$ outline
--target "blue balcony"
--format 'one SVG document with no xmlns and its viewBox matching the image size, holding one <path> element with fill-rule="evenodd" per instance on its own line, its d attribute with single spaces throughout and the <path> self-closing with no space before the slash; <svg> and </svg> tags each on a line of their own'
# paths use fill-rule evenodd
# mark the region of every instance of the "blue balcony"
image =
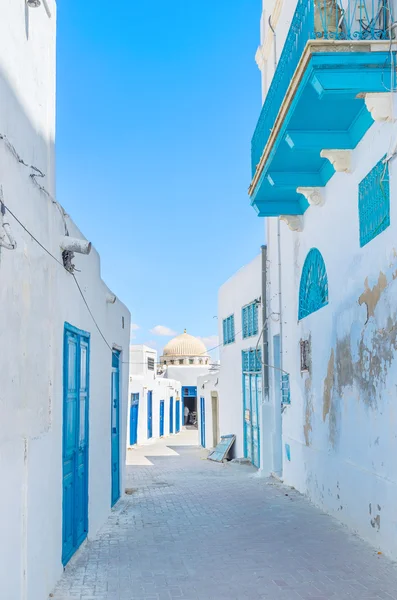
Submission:
<svg viewBox="0 0 397 600">
<path fill-rule="evenodd" d="M 260 216 L 302 215 L 309 206 L 305 189 L 320 188 L 325 185 L 335 172 L 335 163 L 329 160 L 329 153 L 354 149 L 373 122 L 366 100 L 371 95 L 384 94 L 395 88 L 396 71 L 395 66 L 396 52 L 392 14 L 387 0 L 299 0 L 293 18 L 281 56 L 257 124 L 252 141 L 252 181 L 249 191 L 252 204 Z"/>
</svg>

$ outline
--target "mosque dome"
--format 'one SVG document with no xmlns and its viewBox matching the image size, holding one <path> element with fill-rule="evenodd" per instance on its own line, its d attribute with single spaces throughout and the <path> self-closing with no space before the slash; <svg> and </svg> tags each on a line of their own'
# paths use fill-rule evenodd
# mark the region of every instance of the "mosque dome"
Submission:
<svg viewBox="0 0 397 600">
<path fill-rule="evenodd" d="M 205 344 L 197 338 L 189 334 L 185 332 L 182 334 L 177 336 L 168 342 L 164 348 L 161 360 L 162 364 L 208 364 L 209 360 L 209 356 Z"/>
</svg>

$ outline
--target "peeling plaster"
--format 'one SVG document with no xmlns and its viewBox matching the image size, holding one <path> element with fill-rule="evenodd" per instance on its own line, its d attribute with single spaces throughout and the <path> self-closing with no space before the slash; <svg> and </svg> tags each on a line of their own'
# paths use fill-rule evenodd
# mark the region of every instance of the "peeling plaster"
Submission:
<svg viewBox="0 0 397 600">
<path fill-rule="evenodd" d="M 365 303 L 367 307 L 367 323 L 371 316 L 374 316 L 374 312 L 382 293 L 387 286 L 387 278 L 385 274 L 381 271 L 379 275 L 377 284 L 374 285 L 372 289 L 369 286 L 367 277 L 364 282 L 365 290 L 360 296 L 358 301 L 360 306 Z"/>
<path fill-rule="evenodd" d="M 332 347 L 331 352 L 328 364 L 327 375 L 324 381 L 323 406 L 323 420 L 325 423 L 326 417 L 329 413 L 330 409 L 331 399 L 332 390 L 335 382 L 335 375 L 334 354 L 334 350 Z"/>
<path fill-rule="evenodd" d="M 305 420 L 303 429 L 304 433 L 306 447 L 311 445 L 311 438 L 312 426 L 311 422 L 313 414 L 313 404 L 311 384 L 311 378 L 307 377 L 305 384 L 306 407 L 305 408 Z"/>
</svg>

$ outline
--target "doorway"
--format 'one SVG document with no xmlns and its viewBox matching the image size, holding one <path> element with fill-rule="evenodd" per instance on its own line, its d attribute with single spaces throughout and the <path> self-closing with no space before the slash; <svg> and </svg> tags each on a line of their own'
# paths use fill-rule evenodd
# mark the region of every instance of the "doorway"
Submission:
<svg viewBox="0 0 397 600">
<path fill-rule="evenodd" d="M 175 414 L 176 422 L 175 429 L 177 434 L 180 430 L 180 401 L 178 398 L 176 401 L 175 408 L 176 416 Z"/>
<path fill-rule="evenodd" d="M 159 432 L 159 436 L 162 437 L 164 436 L 164 400 L 161 400 L 160 403 L 160 409 Z"/>
<path fill-rule="evenodd" d="M 112 371 L 111 400 L 111 507 L 120 499 L 120 352 L 114 349 L 112 350 Z"/>
<path fill-rule="evenodd" d="M 243 390 L 243 426 L 244 448 L 244 457 L 249 459 L 252 464 L 258 468 L 260 465 L 260 443 L 259 408 L 262 401 L 262 386 L 261 363 L 255 350 L 247 350 L 242 352 Z"/>
<path fill-rule="evenodd" d="M 186 386 L 182 388 L 182 424 L 190 428 L 197 428 L 197 386 Z M 187 411 L 185 410 L 186 406 L 189 412 L 185 414 Z"/>
<path fill-rule="evenodd" d="M 171 395 L 170 399 L 169 410 L 169 433 L 172 434 L 173 434 L 174 430 L 174 399 Z"/>
<path fill-rule="evenodd" d="M 212 419 L 212 447 L 215 448 L 219 441 L 219 409 L 218 392 L 211 392 L 211 397 Z"/>
<path fill-rule="evenodd" d="M 88 467 L 89 445 L 88 431 L 89 409 L 89 364 L 90 334 L 80 330 L 66 323 L 64 329 L 63 386 L 63 505 L 62 526 L 63 530 L 62 553 L 62 562 L 65 566 L 86 538 L 88 531 Z"/>
<path fill-rule="evenodd" d="M 153 432 L 152 421 L 153 399 L 153 392 L 148 390 L 147 395 L 147 437 L 148 439 L 152 438 Z"/>
<path fill-rule="evenodd" d="M 130 446 L 137 444 L 138 421 L 139 407 L 139 393 L 132 393 L 131 396 L 130 419 Z"/>
<path fill-rule="evenodd" d="M 200 419 L 201 433 L 200 437 L 201 441 L 201 445 L 204 449 L 205 447 L 205 398 L 201 396 L 200 401 Z"/>
</svg>

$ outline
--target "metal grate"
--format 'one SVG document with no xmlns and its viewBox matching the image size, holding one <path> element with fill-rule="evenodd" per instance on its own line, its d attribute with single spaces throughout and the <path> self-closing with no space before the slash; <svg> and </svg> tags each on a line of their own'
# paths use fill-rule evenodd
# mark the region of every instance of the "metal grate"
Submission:
<svg viewBox="0 0 397 600">
<path fill-rule="evenodd" d="M 234 342 L 235 340 L 234 315 L 230 315 L 230 316 L 223 320 L 223 344 L 226 345 Z"/>
<path fill-rule="evenodd" d="M 359 184 L 359 213 L 360 235 L 360 246 L 362 247 L 368 243 L 383 231 L 390 225 L 390 200 L 389 177 L 388 162 L 383 162 L 385 157 L 383 157 Z"/>
<path fill-rule="evenodd" d="M 300 343 L 300 368 L 301 372 L 305 372 L 310 371 L 311 355 L 310 341 L 308 340 L 301 340 Z"/>
<path fill-rule="evenodd" d="M 290 383 L 289 374 L 283 374 L 281 378 L 281 382 L 282 402 L 284 404 L 291 404 L 290 391 Z"/>
<path fill-rule="evenodd" d="M 252 303 L 242 308 L 243 339 L 258 334 L 258 302 L 252 302 Z"/>
<path fill-rule="evenodd" d="M 298 319 L 300 320 L 328 304 L 328 280 L 324 261 L 322 256 L 318 249 L 312 248 L 309 252 L 305 260 L 302 271 L 299 293 L 299 306 Z"/>
<path fill-rule="evenodd" d="M 244 373 L 251 373 L 255 372 L 257 373 L 261 372 L 262 367 L 261 356 L 261 351 L 254 349 L 242 350 L 242 367 Z"/>
</svg>

